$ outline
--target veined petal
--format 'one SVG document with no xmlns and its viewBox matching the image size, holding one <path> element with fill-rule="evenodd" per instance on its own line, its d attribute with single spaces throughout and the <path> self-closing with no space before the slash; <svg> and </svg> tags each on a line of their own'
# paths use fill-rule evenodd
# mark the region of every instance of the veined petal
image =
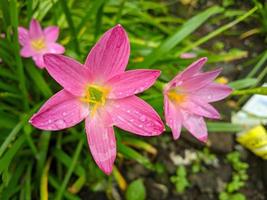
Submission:
<svg viewBox="0 0 267 200">
<path fill-rule="evenodd" d="M 194 92 L 203 87 L 209 84 L 221 73 L 222 69 L 220 68 L 215 70 L 203 73 L 193 76 L 193 77 L 181 82 L 180 85 L 180 86 L 183 90 L 190 91 Z"/>
<path fill-rule="evenodd" d="M 164 130 L 164 126 L 159 116 L 156 112 L 151 106 L 141 99 L 135 96 L 131 96 L 125 98 L 113 100 L 108 106 L 109 112 L 113 120 L 114 125 L 120 128 L 133 133 L 144 136 L 153 136 L 161 134 Z"/>
<path fill-rule="evenodd" d="M 85 65 L 89 70 L 93 77 L 96 77 L 98 80 L 105 81 L 117 74 L 122 73 L 125 69 L 127 65 L 129 57 L 130 51 L 130 46 L 127 34 L 124 30 L 120 24 L 111 29 L 106 32 L 92 49 L 89 54 L 86 60 Z"/>
<path fill-rule="evenodd" d="M 127 71 L 124 73 L 118 74 L 111 78 L 106 84 L 111 88 L 112 88 L 109 94 L 109 98 L 115 99 L 119 98 L 123 98 L 129 96 L 142 92 L 152 86 L 160 74 L 160 70 L 129 70 L 131 71 Z"/>
<path fill-rule="evenodd" d="M 167 96 L 164 96 L 164 113 L 166 121 L 166 124 L 171 128 L 173 136 L 174 139 L 178 139 L 180 136 L 182 124 L 182 118 L 179 109 L 170 101 L 169 100 Z"/>
<path fill-rule="evenodd" d="M 183 123 L 183 125 L 194 137 L 203 142 L 206 142 L 208 137 L 207 128 L 204 120 L 203 117 L 189 113 L 189 112 L 181 110 L 182 117 Z"/>
<path fill-rule="evenodd" d="M 36 39 L 42 37 L 43 37 L 43 32 L 40 24 L 37 20 L 33 19 L 32 19 L 30 23 L 29 32 L 30 38 L 32 39 Z"/>
<path fill-rule="evenodd" d="M 58 39 L 59 33 L 59 28 L 56 26 L 50 26 L 44 29 L 44 34 L 47 42 L 54 42 Z"/>
<path fill-rule="evenodd" d="M 184 81 L 198 74 L 201 70 L 201 69 L 207 61 L 207 58 L 205 57 L 198 60 L 193 63 L 180 73 L 174 78 L 167 84 L 167 90 L 170 87 L 175 87 L 179 82 Z"/>
<path fill-rule="evenodd" d="M 211 83 L 197 91 L 195 91 L 194 95 L 195 97 L 207 102 L 213 102 L 221 100 L 225 98 L 229 95 L 231 94 L 232 90 L 229 86 L 216 83 Z"/>
<path fill-rule="evenodd" d="M 45 67 L 43 55 L 42 54 L 39 54 L 32 56 L 32 58 L 34 61 L 37 67 L 41 68 L 42 69 Z"/>
<path fill-rule="evenodd" d="M 48 49 L 49 53 L 58 54 L 63 54 L 65 50 L 65 49 L 62 45 L 55 43 L 52 43 L 48 44 Z"/>
<path fill-rule="evenodd" d="M 62 55 L 50 54 L 45 54 L 44 56 L 44 60 L 46 68 L 48 72 L 59 84 L 63 86 L 66 90 L 74 95 L 81 96 L 90 77 L 89 73 L 83 65 L 71 58 Z"/>
<path fill-rule="evenodd" d="M 37 128 L 44 130 L 60 130 L 71 127 L 77 124 L 83 120 L 89 113 L 89 109 L 85 106 L 74 96 L 65 90 L 61 90 L 49 99 L 40 109 L 37 113 L 33 115 L 29 122 Z"/>
<path fill-rule="evenodd" d="M 181 104 L 180 106 L 189 112 L 197 115 L 213 119 L 219 119 L 220 117 L 220 115 L 216 109 L 212 106 L 206 102 L 192 97 L 190 97 L 190 100 L 185 102 L 186 103 Z"/>
<path fill-rule="evenodd" d="M 20 45 L 25 46 L 29 41 L 29 35 L 28 30 L 22 27 L 18 27 L 18 36 Z"/>
<path fill-rule="evenodd" d="M 86 119 L 86 129 L 88 144 L 92 155 L 96 163 L 102 171 L 108 175 L 111 174 L 113 166 L 116 156 L 116 141 L 114 131 L 112 125 L 111 127 L 109 123 L 106 123 L 106 118 L 107 118 L 106 114 L 102 115 L 98 114 L 91 119 L 90 120 L 89 115 Z"/>
</svg>

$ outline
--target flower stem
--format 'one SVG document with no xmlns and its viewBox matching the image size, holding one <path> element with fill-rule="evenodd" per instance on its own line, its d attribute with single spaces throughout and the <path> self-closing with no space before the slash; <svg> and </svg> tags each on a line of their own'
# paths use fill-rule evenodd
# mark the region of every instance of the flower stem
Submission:
<svg viewBox="0 0 267 200">
<path fill-rule="evenodd" d="M 165 83 L 158 80 L 157 80 L 153 86 L 161 92 L 162 92 L 165 85 Z"/>
</svg>

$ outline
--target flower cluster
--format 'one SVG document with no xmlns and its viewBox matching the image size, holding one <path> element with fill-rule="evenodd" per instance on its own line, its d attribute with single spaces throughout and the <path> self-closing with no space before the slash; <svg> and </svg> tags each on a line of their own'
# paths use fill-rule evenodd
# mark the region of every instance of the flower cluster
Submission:
<svg viewBox="0 0 267 200">
<path fill-rule="evenodd" d="M 84 64 L 78 62 L 71 58 L 59 54 L 64 53 L 64 47 L 56 43 L 59 32 L 58 27 L 49 27 L 42 31 L 41 26 L 36 20 L 32 20 L 29 31 L 19 26 L 19 41 L 22 46 L 21 57 L 32 57 L 38 67 L 43 68 L 61 85 L 63 89 L 50 98 L 29 121 L 34 127 L 44 130 L 56 131 L 71 127 L 85 120 L 85 126 L 89 148 L 95 161 L 101 170 L 107 174 L 111 174 L 116 155 L 116 140 L 113 127 L 114 126 L 141 136 L 158 136 L 165 130 L 164 125 L 160 117 L 152 107 L 136 95 L 144 91 L 153 85 L 160 74 L 159 70 L 142 69 L 125 71 L 130 53 L 130 45 L 127 34 L 121 25 L 117 25 L 106 32 L 91 50 Z M 209 103 L 223 99 L 231 93 L 231 89 L 227 86 L 218 84 L 213 82 L 222 69 L 202 73 L 201 69 L 207 60 L 205 57 L 195 62 L 164 86 L 163 92 L 164 98 L 164 109 L 166 124 L 171 128 L 174 139 L 178 139 L 183 125 L 193 136 L 202 141 L 207 141 L 207 129 L 203 117 L 219 119 L 219 113 Z"/>
</svg>

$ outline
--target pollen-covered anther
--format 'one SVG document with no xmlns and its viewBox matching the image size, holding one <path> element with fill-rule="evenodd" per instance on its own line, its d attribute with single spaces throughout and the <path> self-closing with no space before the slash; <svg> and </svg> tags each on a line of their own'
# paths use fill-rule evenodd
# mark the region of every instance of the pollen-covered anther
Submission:
<svg viewBox="0 0 267 200">
<path fill-rule="evenodd" d="M 45 48 L 46 48 L 46 44 L 44 38 L 42 37 L 43 38 L 39 38 L 37 39 L 31 40 L 31 45 L 34 50 L 39 51 Z"/>
<path fill-rule="evenodd" d="M 89 104 L 90 105 L 91 115 L 93 116 L 99 107 L 104 106 L 106 102 L 106 98 L 109 92 L 109 90 L 108 88 L 96 85 L 89 85 L 86 89 L 84 97 L 81 98 L 81 102 L 82 101 Z"/>
<path fill-rule="evenodd" d="M 168 95 L 169 99 L 176 103 L 180 104 L 184 102 L 186 99 L 186 94 L 180 93 L 175 92 L 177 91 L 172 91 L 172 90 L 168 92 Z"/>
</svg>

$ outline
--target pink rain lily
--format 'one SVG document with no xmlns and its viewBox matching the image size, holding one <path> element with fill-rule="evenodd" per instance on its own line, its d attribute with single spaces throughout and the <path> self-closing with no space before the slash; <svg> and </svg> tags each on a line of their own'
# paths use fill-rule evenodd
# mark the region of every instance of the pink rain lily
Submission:
<svg viewBox="0 0 267 200">
<path fill-rule="evenodd" d="M 30 23 L 29 31 L 23 27 L 19 27 L 18 30 L 19 38 L 19 42 L 22 47 L 20 54 L 23 57 L 32 57 L 36 65 L 40 68 L 44 68 L 45 66 L 43 56 L 47 53 L 59 54 L 63 54 L 65 50 L 63 46 L 55 42 L 58 38 L 59 34 L 59 28 L 55 26 L 50 26 L 42 30 L 40 24 L 37 20 L 33 19 L 32 19 Z"/>
<path fill-rule="evenodd" d="M 119 24 L 117 26 L 107 31 L 92 49 L 88 56 L 84 65 L 70 58 L 61 55 L 47 54 L 44 57 L 46 68 L 49 74 L 64 88 L 49 99 L 41 108 L 30 120 L 31 124 L 39 129 L 56 131 L 71 127 L 85 119 L 85 125 L 89 147 L 93 157 L 99 167 L 107 174 L 111 173 L 116 154 L 116 144 L 113 125 L 130 132 L 143 136 L 155 136 L 161 134 L 164 130 L 164 125 L 160 118 L 150 105 L 135 95 L 147 89 L 154 84 L 155 81 L 160 74 L 160 70 L 147 70 L 143 69 L 124 71 L 128 62 L 130 50 L 130 46 L 127 35 L 123 28 Z"/>
<path fill-rule="evenodd" d="M 167 125 L 171 128 L 174 140 L 180 138 L 181 127 L 183 126 L 195 137 L 199 140 L 205 142 L 207 139 L 207 128 L 203 117 L 215 119 L 219 119 L 220 115 L 215 108 L 210 105 L 210 103 L 223 99 L 229 95 L 232 90 L 228 86 L 215 83 L 213 81 L 220 73 L 222 69 L 217 69 L 212 71 L 201 73 L 201 69 L 206 62 L 208 58 L 202 58 L 192 64 L 179 74 L 164 87 L 164 109 L 165 117 Z"/>
</svg>

